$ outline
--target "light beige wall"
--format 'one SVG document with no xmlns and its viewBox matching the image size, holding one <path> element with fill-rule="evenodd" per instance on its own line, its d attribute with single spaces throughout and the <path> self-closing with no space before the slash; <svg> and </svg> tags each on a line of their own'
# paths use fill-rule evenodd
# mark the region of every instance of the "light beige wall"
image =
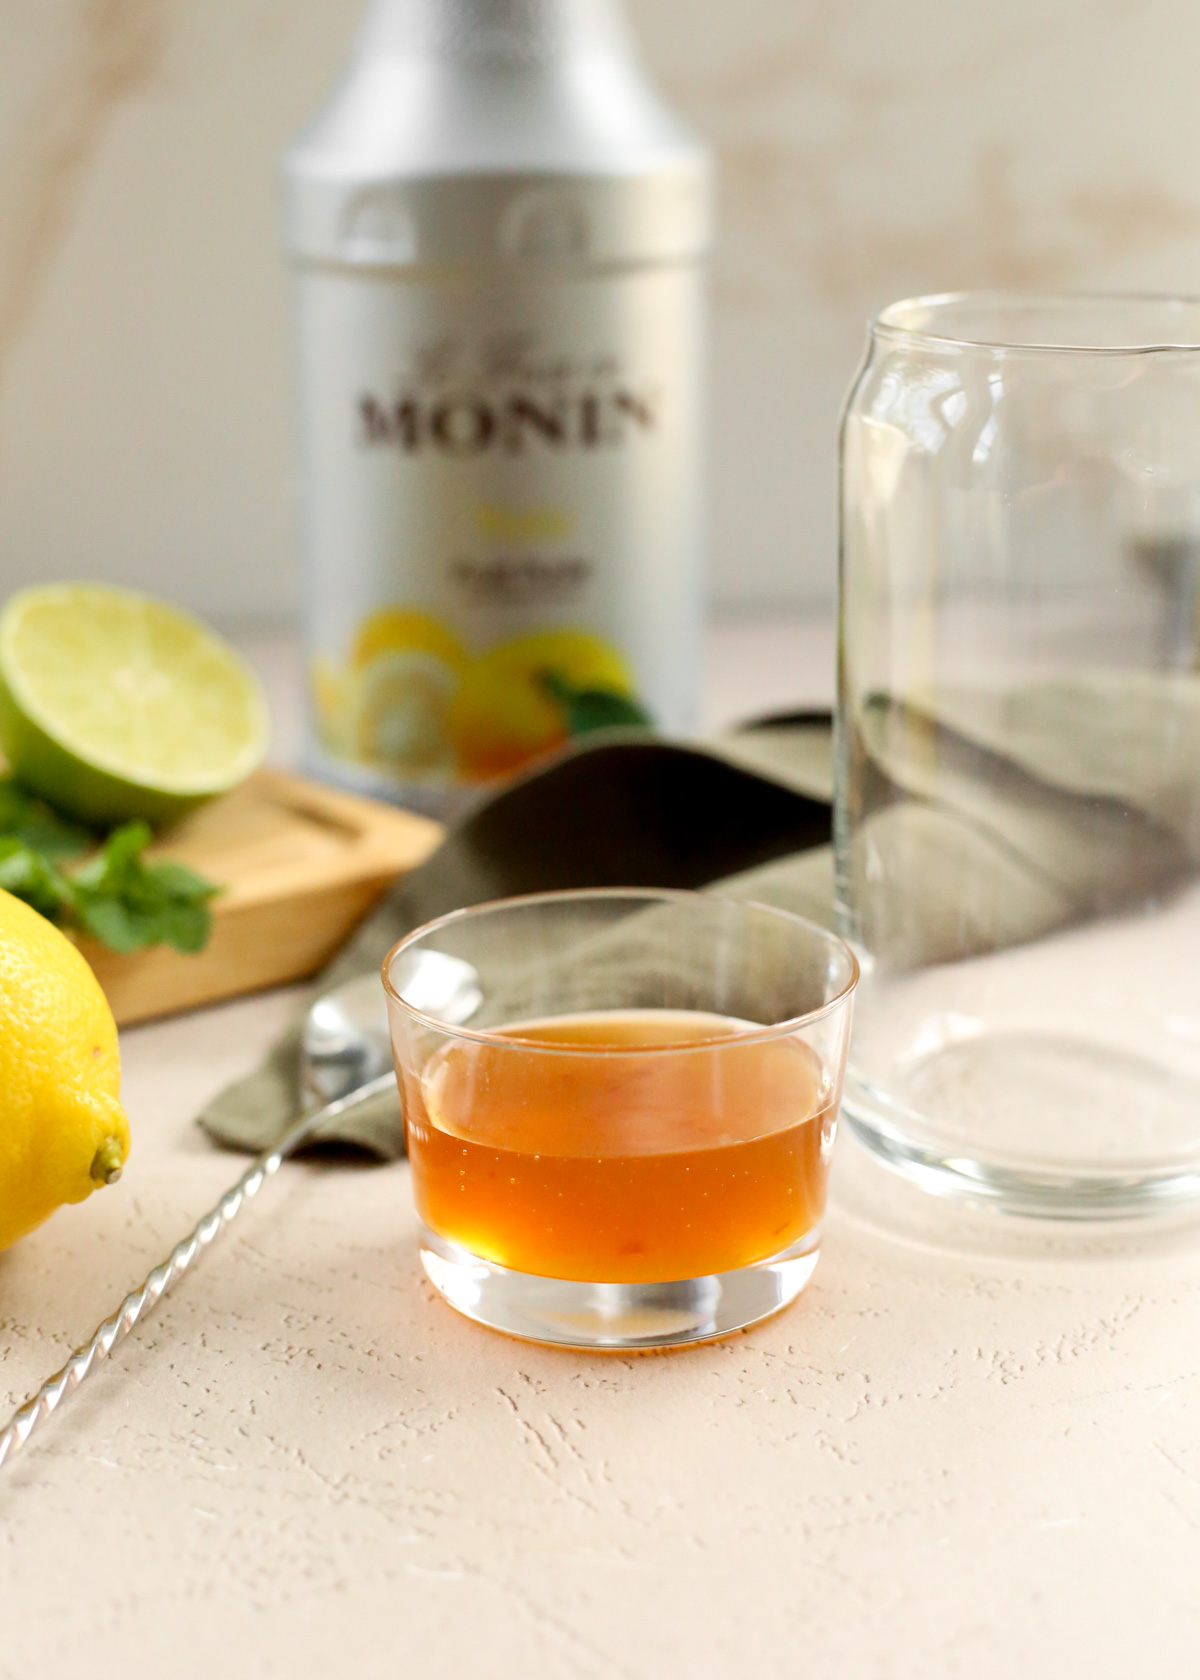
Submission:
<svg viewBox="0 0 1200 1680">
<path fill-rule="evenodd" d="M 867 312 L 896 294 L 964 285 L 1139 286 L 1200 291 L 1200 11 L 1188 0 L 631 0 L 649 57 L 669 93 L 718 144 L 722 168 L 722 230 L 716 277 L 713 591 L 721 602 L 748 605 L 828 596 L 833 576 L 834 439 L 838 404 L 856 363 Z M 332 79 L 359 8 L 359 0 L 0 0 L 0 587 L 43 576 L 98 575 L 157 589 L 224 618 L 287 612 L 294 599 L 285 289 L 276 239 L 273 168 L 277 151 Z"/>
</svg>

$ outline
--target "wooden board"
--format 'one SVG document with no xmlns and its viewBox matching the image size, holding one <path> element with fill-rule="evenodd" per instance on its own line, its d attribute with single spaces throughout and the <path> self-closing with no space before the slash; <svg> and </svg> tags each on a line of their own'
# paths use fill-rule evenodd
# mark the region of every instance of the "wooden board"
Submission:
<svg viewBox="0 0 1200 1680">
<path fill-rule="evenodd" d="M 223 887 L 213 904 L 213 932 L 203 952 L 186 956 L 162 946 L 124 956 L 84 939 L 79 945 L 101 981 L 118 1023 L 125 1025 L 310 976 L 323 966 L 398 875 L 422 862 L 438 844 L 443 830 L 431 820 L 277 771 L 261 770 L 237 791 L 199 810 L 152 848 L 153 855 L 180 859 Z"/>
</svg>

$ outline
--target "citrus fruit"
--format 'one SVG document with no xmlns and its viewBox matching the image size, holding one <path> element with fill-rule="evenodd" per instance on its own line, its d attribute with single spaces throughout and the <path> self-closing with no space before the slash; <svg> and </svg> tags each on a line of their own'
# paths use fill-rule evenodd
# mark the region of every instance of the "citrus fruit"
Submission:
<svg viewBox="0 0 1200 1680">
<path fill-rule="evenodd" d="M 78 1202 L 119 1175 L 130 1149 L 129 1127 L 119 1100 L 120 1069 L 116 1027 L 100 986 L 81 954 L 60 931 L 20 900 L 0 890 L 0 1249 L 6 1248 L 65 1203 Z"/>
<path fill-rule="evenodd" d="M 108 825 L 139 817 L 155 824 L 172 821 L 200 803 L 239 784 L 263 758 L 268 734 L 266 706 L 257 680 L 228 644 L 198 621 L 175 608 L 131 592 L 100 585 L 66 584 L 22 590 L 10 598 L 0 615 L 0 743 L 17 778 L 59 808 L 87 822 Z"/>
<path fill-rule="evenodd" d="M 367 764 L 419 775 L 448 769 L 454 759 L 447 733 L 448 708 L 469 663 L 469 655 L 451 631 L 432 615 L 413 609 L 387 608 L 369 617 L 360 625 L 351 652 L 346 688 L 352 756 Z"/>
<path fill-rule="evenodd" d="M 469 658 L 463 646 L 449 629 L 433 616 L 414 609 L 387 608 L 364 620 L 357 631 L 351 655 L 351 664 L 360 671 L 381 655 L 403 651 L 420 651 L 432 655 L 457 672 L 464 670 Z"/>
<path fill-rule="evenodd" d="M 453 756 L 447 734 L 448 708 L 460 681 L 458 672 L 435 654 L 408 649 L 378 656 L 359 673 L 354 689 L 354 728 L 355 756 L 366 763 L 426 774 L 452 762 Z"/>
<path fill-rule="evenodd" d="M 310 668 L 311 691 L 317 729 L 321 740 L 328 749 L 340 756 L 354 757 L 354 747 L 350 735 L 350 701 L 352 689 L 352 677 L 324 654 L 317 654 Z"/>
<path fill-rule="evenodd" d="M 513 772 L 527 761 L 563 743 L 571 733 L 571 720 L 561 696 L 563 690 L 606 694 L 632 699 L 636 690 L 630 669 L 619 653 L 600 638 L 583 630 L 561 629 L 530 633 L 494 648 L 477 659 L 469 669 L 450 709 L 449 727 L 462 773 L 470 779 L 488 779 Z"/>
</svg>

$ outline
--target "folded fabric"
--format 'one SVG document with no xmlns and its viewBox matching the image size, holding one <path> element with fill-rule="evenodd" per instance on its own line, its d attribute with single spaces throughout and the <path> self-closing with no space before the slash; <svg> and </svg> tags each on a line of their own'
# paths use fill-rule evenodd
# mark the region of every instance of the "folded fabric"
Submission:
<svg viewBox="0 0 1200 1680">
<path fill-rule="evenodd" d="M 769 892 L 771 870 L 779 859 L 795 859 L 818 847 L 825 861 L 808 887 L 783 887 L 784 896 L 800 896 L 827 916 L 831 901 L 830 810 L 825 792 L 831 758 L 829 718 L 816 717 L 789 732 L 794 739 L 800 768 L 789 778 L 763 776 L 736 761 L 753 753 L 698 750 L 639 737 L 586 742 L 519 779 L 478 806 L 452 829 L 431 859 L 400 881 L 316 982 L 313 995 L 365 973 L 378 972 L 390 947 L 425 921 L 456 908 L 518 893 L 559 888 L 630 885 L 699 888 L 720 880 L 730 891 L 750 891 L 761 870 Z M 213 1140 L 234 1148 L 256 1150 L 269 1147 L 300 1110 L 299 1049 L 302 1014 L 255 1072 L 220 1093 L 199 1118 Z M 350 1111 L 323 1131 L 316 1142 L 349 1144 L 385 1158 L 403 1153 L 403 1133 L 397 1101 L 391 1094 Z"/>
<path fill-rule="evenodd" d="M 1178 890 L 1200 859 L 1200 681 L 1188 675 L 1105 671 L 1083 673 L 1006 690 L 946 688 L 913 700 L 875 694 L 863 709 L 846 747 L 857 759 L 854 833 L 848 852 L 864 944 L 894 971 L 949 961 L 1029 941 L 1063 925 L 1114 913 Z"/>
<path fill-rule="evenodd" d="M 915 697 L 873 696 L 848 732 L 842 752 L 853 769 L 847 866 L 855 882 L 863 940 L 875 958 L 896 970 L 955 960 L 1028 942 L 1063 927 L 1171 894 L 1190 878 L 1200 858 L 1200 678 L 1105 670 L 999 690 L 961 686 Z M 640 738 L 587 743 L 507 786 L 460 822 L 429 862 L 401 881 L 317 983 L 317 991 L 378 968 L 390 947 L 419 924 L 450 909 L 512 894 L 561 887 L 638 885 L 700 888 L 769 903 L 833 926 L 834 872 L 829 838 L 833 764 L 830 720 L 805 715 L 728 736 L 705 751 Z M 297 1024 L 255 1073 L 220 1095 L 200 1118 L 211 1137 L 236 1148 L 267 1148 L 299 1110 Z M 404 1148 L 398 1105 L 391 1096 L 351 1113 L 325 1135 L 388 1158 Z"/>
</svg>

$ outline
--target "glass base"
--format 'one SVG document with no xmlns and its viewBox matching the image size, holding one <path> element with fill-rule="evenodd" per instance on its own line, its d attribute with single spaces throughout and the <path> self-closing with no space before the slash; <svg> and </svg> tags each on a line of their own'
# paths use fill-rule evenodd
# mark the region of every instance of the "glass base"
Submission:
<svg viewBox="0 0 1200 1680">
<path fill-rule="evenodd" d="M 851 1130 L 882 1162 L 934 1194 L 964 1198 L 1024 1217 L 1083 1220 L 1126 1219 L 1176 1210 L 1200 1202 L 1200 1084 L 1145 1060 L 1065 1037 L 1009 1033 L 977 1036 L 915 1060 L 883 1088 L 851 1067 L 842 1108 Z"/>
<path fill-rule="evenodd" d="M 611 1284 L 555 1279 L 515 1271 L 481 1259 L 420 1224 L 421 1258 L 426 1274 L 444 1299 L 468 1318 L 521 1339 L 574 1348 L 614 1351 L 671 1347 L 703 1342 L 743 1329 L 779 1311 L 797 1297 L 811 1278 L 819 1257 L 819 1228 L 786 1250 L 754 1265 L 728 1272 L 677 1281 Z"/>
</svg>

